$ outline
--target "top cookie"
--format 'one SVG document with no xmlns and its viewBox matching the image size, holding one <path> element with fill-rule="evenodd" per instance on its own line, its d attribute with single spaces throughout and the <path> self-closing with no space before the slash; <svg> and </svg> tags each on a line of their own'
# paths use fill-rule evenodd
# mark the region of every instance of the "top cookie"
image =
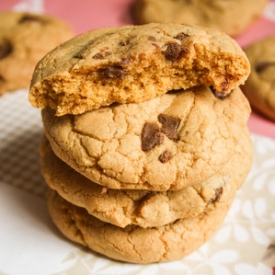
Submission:
<svg viewBox="0 0 275 275">
<path fill-rule="evenodd" d="M 1 12 L 0 15 L 0 95 L 7 91 L 11 91 L 21 88 L 28 88 L 30 83 L 34 68 L 38 61 L 48 52 L 61 43 L 73 37 L 72 31 L 66 23 L 56 18 L 44 15 L 24 12 Z"/>
<path fill-rule="evenodd" d="M 266 0 L 246 0 L 232 1 L 208 0 L 181 0 L 177 1 L 169 0 L 136 0 L 133 11 L 134 18 L 140 24 L 153 22 L 172 23 L 180 23 L 192 25 L 198 25 L 211 28 L 225 32 L 230 35 L 233 36 L 240 34 L 254 22 L 262 13 L 268 1 Z"/>
<path fill-rule="evenodd" d="M 212 86 L 216 91 L 222 94 L 230 93 L 234 88 L 244 83 L 250 72 L 250 65 L 244 53 L 236 42 L 225 34 L 218 32 L 177 24 L 152 24 L 137 26 L 128 26 L 90 31 L 82 34 L 61 45 L 44 57 L 38 64 L 33 75 L 30 89 L 29 100 L 33 106 L 42 108 L 48 105 L 56 111 L 56 115 L 73 114 L 80 114 L 89 110 L 109 105 L 115 102 L 122 103 L 136 103 L 148 100 L 172 90 L 185 89 L 200 85 Z"/>
</svg>

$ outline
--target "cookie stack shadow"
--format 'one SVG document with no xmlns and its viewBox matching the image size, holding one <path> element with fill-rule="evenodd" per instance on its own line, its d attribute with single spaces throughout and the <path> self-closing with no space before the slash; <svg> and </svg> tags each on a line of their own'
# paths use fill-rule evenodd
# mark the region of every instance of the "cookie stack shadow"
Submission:
<svg viewBox="0 0 275 275">
<path fill-rule="evenodd" d="M 190 87 L 171 89 L 162 94 L 155 95 L 148 99 L 135 102 L 120 102 L 114 99 L 113 104 L 87 109 L 83 112 L 58 114 L 52 103 L 54 100 L 53 89 L 47 84 L 59 78 L 53 78 L 42 85 L 45 93 L 49 92 L 50 103 L 43 106 L 42 117 L 45 134 L 41 141 L 40 149 L 42 173 L 48 186 L 48 207 L 52 220 L 58 228 L 67 238 L 107 257 L 121 261 L 142 264 L 171 261 L 183 258 L 196 250 L 208 240 L 221 226 L 238 190 L 243 184 L 252 164 L 252 146 L 247 124 L 250 113 L 250 105 L 238 86 L 246 79 L 249 72 L 249 65 L 245 56 L 233 41 L 232 51 L 227 44 L 223 54 L 223 43 L 214 47 L 202 47 L 203 49 L 214 48 L 221 57 L 209 64 L 218 80 L 200 82 L 208 72 L 199 65 L 194 69 L 194 74 L 198 74 L 197 84 Z M 188 60 L 194 44 L 198 54 L 202 51 L 194 41 L 198 35 L 205 44 L 204 35 L 209 39 L 209 34 L 200 29 L 195 29 L 194 33 L 187 27 L 176 25 L 169 25 L 174 41 L 168 52 L 159 51 L 160 47 L 152 46 L 153 51 L 167 68 L 184 59 Z M 103 86 L 108 87 L 124 81 L 131 72 L 125 70 L 134 57 L 125 57 L 123 66 L 105 65 L 99 70 L 101 76 L 108 79 Z M 118 27 L 117 32 L 127 36 L 127 44 L 131 43 L 137 29 L 141 40 L 143 32 L 149 30 L 150 37 L 149 44 L 156 44 L 160 29 L 168 27 L 159 24 L 134 28 L 124 34 Z M 216 88 L 220 82 L 223 63 L 222 58 L 226 61 L 232 57 L 231 65 L 237 69 L 244 67 L 242 75 L 226 77 L 226 83 L 222 82 L 222 87 L 230 87 L 230 81 L 238 80 L 228 91 L 218 92 Z M 103 52 L 100 56 L 90 48 L 93 43 L 84 43 L 79 36 L 81 47 L 75 46 L 83 56 L 92 51 L 97 62 L 105 58 Z M 114 34 L 114 30 L 106 30 L 95 33 L 105 37 L 101 42 L 106 46 L 105 39 Z M 179 50 L 184 32 L 186 49 L 180 54 L 174 52 Z M 34 77 L 31 90 L 32 96 L 36 95 L 35 81 L 42 82 Z M 57 55 L 55 51 L 44 59 L 50 64 L 51 54 L 57 60 Z M 61 47 L 72 49 L 73 41 Z M 43 66 L 43 61 L 37 68 L 37 76 Z M 194 80 L 189 67 L 186 73 Z M 79 74 L 84 74 L 85 65 Z M 95 48 L 99 43 L 99 39 L 95 42 Z M 62 84 L 65 93 L 65 80 Z M 78 59 L 80 54 L 73 53 Z M 83 39 L 89 39 L 85 33 Z M 208 58 L 207 62 L 212 62 L 212 58 Z"/>
</svg>

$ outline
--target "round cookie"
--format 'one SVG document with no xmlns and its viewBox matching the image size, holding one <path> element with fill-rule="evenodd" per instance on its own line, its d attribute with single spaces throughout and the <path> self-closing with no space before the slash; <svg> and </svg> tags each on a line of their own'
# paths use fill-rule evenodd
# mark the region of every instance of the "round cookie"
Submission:
<svg viewBox="0 0 275 275">
<path fill-rule="evenodd" d="M 55 156 L 46 138 L 43 138 L 41 145 L 41 169 L 46 182 L 52 189 L 57 191 L 60 196 L 74 205 L 85 208 L 89 213 L 102 221 L 110 223 L 120 227 L 124 227 L 130 225 L 137 225 L 144 228 L 149 227 L 162 226 L 183 218 L 193 218 L 202 213 L 207 213 L 214 208 L 226 203 L 234 197 L 236 192 L 242 184 L 250 169 L 252 161 L 252 148 L 251 141 L 248 130 L 244 128 L 244 132 L 240 134 L 240 140 L 227 164 L 216 174 L 203 182 L 196 185 L 187 187 L 177 191 L 158 192 L 135 190 L 120 190 L 108 189 L 94 183 L 75 171 Z"/>
<path fill-rule="evenodd" d="M 246 48 L 245 51 L 250 61 L 251 65 L 251 73 L 246 83 L 242 88 L 250 103 L 253 108 L 270 119 L 275 120 L 275 36 L 271 36 L 263 39 L 254 43 Z"/>
<path fill-rule="evenodd" d="M 129 226 L 125 228 L 121 228 L 101 221 L 91 215 L 83 208 L 78 207 L 66 201 L 53 190 L 49 190 L 48 195 L 48 206 L 49 212 L 53 221 L 59 230 L 69 239 L 93 250 L 110 258 L 126 262 L 138 263 L 145 264 L 157 262 L 173 261 L 184 257 L 196 250 L 208 240 L 220 227 L 228 211 L 231 201 L 213 210 L 206 214 L 203 213 L 198 217 L 191 219 L 180 219 L 173 223 L 160 227 L 146 228 L 141 228 L 137 226 Z"/>
<path fill-rule="evenodd" d="M 61 43 L 73 37 L 72 31 L 66 23 L 56 18 L 44 15 L 25 12 L 18 12 L 8 11 L 6 12 L 0 12 L 0 95 L 7 91 L 11 91 L 22 88 L 28 88 L 31 80 L 34 69 L 38 61 L 48 52 Z"/>
<path fill-rule="evenodd" d="M 209 87 L 201 86 L 188 90 L 164 94 L 149 101 L 133 104 L 118 104 L 93 110 L 80 115 L 66 115 L 59 117 L 55 116 L 53 109 L 47 108 L 42 109 L 42 117 L 45 133 L 55 154 L 74 169 L 98 184 L 115 189 L 145 189 L 157 191 L 177 190 L 189 185 L 197 184 L 214 174 L 229 160 L 239 139 L 239 135 L 243 132 L 250 114 L 250 108 L 247 100 L 240 89 L 236 88 L 229 96 L 223 99 L 217 98 Z"/>
<path fill-rule="evenodd" d="M 86 111 L 115 103 L 136 103 L 148 100 L 172 90 L 185 89 L 200 85 L 212 86 L 221 95 L 230 93 L 236 87 L 244 83 L 250 72 L 250 65 L 243 51 L 235 41 L 225 34 L 216 31 L 176 24 L 152 24 L 137 26 L 125 26 L 114 28 L 93 30 L 82 34 L 61 45 L 44 57 L 37 65 L 32 78 L 29 96 L 29 100 L 34 107 L 42 108 L 49 106 L 56 111 L 56 115 L 60 116 L 66 114 L 80 114 Z"/>
<path fill-rule="evenodd" d="M 133 15 L 136 22 L 141 24 L 153 22 L 170 23 L 179 23 L 191 25 L 198 25 L 222 31 L 232 36 L 235 36 L 243 32 L 259 18 L 268 2 L 267 0 L 241 0 L 237 1 L 203 0 L 136 0 L 133 9 Z"/>
</svg>

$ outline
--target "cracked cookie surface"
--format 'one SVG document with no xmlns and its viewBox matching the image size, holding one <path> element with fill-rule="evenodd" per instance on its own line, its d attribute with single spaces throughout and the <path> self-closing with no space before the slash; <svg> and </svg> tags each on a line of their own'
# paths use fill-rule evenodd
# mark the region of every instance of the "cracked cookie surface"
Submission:
<svg viewBox="0 0 275 275">
<path fill-rule="evenodd" d="M 226 165 L 214 175 L 201 183 L 175 191 L 158 192 L 135 190 L 116 190 L 103 187 L 89 180 L 71 168 L 55 156 L 46 138 L 42 139 L 40 148 L 41 156 L 41 169 L 46 182 L 52 190 L 56 190 L 61 197 L 73 204 L 80 207 L 84 207 L 89 213 L 102 221 L 110 223 L 120 227 L 124 227 L 130 225 L 137 225 L 144 228 L 149 227 L 161 226 L 183 218 L 194 218 L 203 213 L 207 213 L 213 209 L 227 202 L 232 198 L 243 183 L 250 169 L 252 161 L 252 148 L 251 141 L 248 130 L 244 129 L 243 133 L 239 134 L 239 142 L 233 150 L 233 154 Z"/>
<path fill-rule="evenodd" d="M 240 133 L 244 131 L 251 111 L 247 100 L 240 89 L 236 88 L 229 96 L 223 99 L 217 98 L 209 87 L 201 86 L 186 91 L 167 93 L 144 103 L 121 104 L 104 107 L 78 115 L 66 115 L 59 117 L 55 116 L 53 110 L 45 107 L 42 111 L 42 116 L 45 133 L 55 154 L 74 169 L 98 184 L 115 189 L 144 189 L 158 191 L 177 190 L 189 185 L 197 184 L 214 174 L 224 166 L 231 156 L 234 148 L 238 142 Z"/>
<path fill-rule="evenodd" d="M 0 95 L 8 91 L 11 91 L 22 88 L 28 88 L 31 80 L 34 69 L 38 61 L 46 54 L 61 43 L 73 37 L 73 33 L 70 27 L 64 22 L 56 18 L 45 15 L 26 12 L 16 12 L 11 11 L 7 12 L 0 12 Z"/>
<path fill-rule="evenodd" d="M 222 31 L 232 36 L 238 35 L 244 31 L 259 18 L 268 2 L 267 0 L 237 0 L 232 0 L 225 1 L 215 0 L 136 0 L 134 4 L 133 13 L 136 22 L 144 24 L 145 23 L 155 22 L 170 23 L 178 23 L 203 26 Z"/>
<path fill-rule="evenodd" d="M 152 24 L 137 26 L 126 26 L 115 28 L 93 30 L 82 34 L 63 44 L 47 55 L 38 64 L 34 72 L 30 88 L 29 99 L 33 106 L 41 108 L 48 106 L 55 110 L 57 116 L 68 114 L 80 114 L 86 111 L 115 103 L 136 103 L 148 100 L 172 90 L 185 89 L 200 85 L 212 86 L 219 93 L 228 94 L 236 87 L 244 83 L 250 71 L 250 65 L 245 55 L 237 43 L 228 36 L 222 33 L 178 24 Z"/>
<path fill-rule="evenodd" d="M 253 108 L 254 108 L 262 114 L 271 119 L 275 122 L 275 36 L 270 36 L 256 42 L 246 48 L 245 51 L 250 61 L 251 65 L 251 73 L 246 83 L 242 88 L 246 95 Z"/>
<path fill-rule="evenodd" d="M 53 221 L 59 230 L 69 239 L 93 250 L 110 258 L 126 262 L 139 263 L 144 264 L 149 263 L 170 261 L 179 259 L 188 255 L 197 249 L 207 241 L 220 227 L 227 213 L 231 203 L 230 201 L 206 214 L 202 214 L 196 218 L 184 219 L 180 219 L 173 223 L 161 227 L 143 228 L 136 226 L 129 226 L 122 228 L 103 222 L 88 214 L 86 210 L 69 203 L 52 190 L 48 189 L 48 208 Z"/>
</svg>

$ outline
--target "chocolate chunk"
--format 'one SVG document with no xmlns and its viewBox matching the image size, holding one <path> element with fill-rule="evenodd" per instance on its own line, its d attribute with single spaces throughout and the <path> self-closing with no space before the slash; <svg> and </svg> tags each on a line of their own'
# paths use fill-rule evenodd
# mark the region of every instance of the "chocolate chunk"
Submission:
<svg viewBox="0 0 275 275">
<path fill-rule="evenodd" d="M 121 63 L 125 65 L 130 63 L 131 61 L 132 63 L 132 58 L 130 57 L 125 57 L 121 59 Z"/>
<path fill-rule="evenodd" d="M 215 203 L 215 202 L 219 201 L 220 198 L 223 192 L 223 187 L 219 187 L 221 188 L 217 188 L 215 191 L 215 198 L 211 200 L 211 203 Z"/>
<path fill-rule="evenodd" d="M 148 40 L 151 41 L 156 41 L 156 38 L 153 36 L 148 36 Z"/>
<path fill-rule="evenodd" d="M 109 78 L 117 78 L 122 80 L 123 79 L 127 76 L 127 72 L 123 67 L 119 66 L 111 66 L 104 68 L 100 70 L 103 73 L 104 77 Z"/>
<path fill-rule="evenodd" d="M 268 62 L 261 62 L 256 65 L 255 69 L 257 73 L 261 73 L 269 67 L 271 66 L 275 66 L 275 62 L 270 62 L 266 61 Z"/>
<path fill-rule="evenodd" d="M 169 161 L 169 160 L 173 158 L 172 153 L 166 150 L 159 156 L 159 161 L 163 163 L 165 163 Z"/>
<path fill-rule="evenodd" d="M 160 47 L 158 44 L 154 43 L 152 43 L 153 46 L 157 48 L 161 48 Z"/>
<path fill-rule="evenodd" d="M 161 144 L 163 140 L 163 136 L 162 136 L 160 131 L 157 125 L 153 123 L 145 123 L 143 129 L 142 128 L 141 141 L 141 146 L 143 151 L 145 151 L 145 152 L 150 150 L 156 146 Z"/>
<path fill-rule="evenodd" d="M 161 132 L 163 133 L 169 138 L 173 140 L 178 140 L 179 138 L 177 131 L 178 128 L 180 123 L 180 119 L 170 116 L 164 114 L 160 114 L 158 117 L 159 122 L 162 124 Z"/>
<path fill-rule="evenodd" d="M 19 21 L 19 24 L 22 24 L 30 22 L 35 22 L 42 23 L 42 22 L 41 18 L 38 17 L 31 14 L 26 14 L 22 16 Z"/>
<path fill-rule="evenodd" d="M 0 59 L 4 59 L 6 57 L 11 54 L 12 50 L 12 46 L 8 41 L 4 40 L 5 41 L 1 41 L 0 44 Z"/>
<path fill-rule="evenodd" d="M 163 52 L 166 58 L 167 59 L 171 61 L 175 61 L 179 59 L 185 54 L 189 52 L 189 50 L 185 47 L 177 43 L 172 43 L 167 45 L 167 49 Z"/>
<path fill-rule="evenodd" d="M 225 99 L 225 98 L 229 97 L 230 93 L 228 93 L 220 92 L 215 89 L 211 86 L 210 87 L 210 88 L 215 97 L 221 100 Z"/>
<path fill-rule="evenodd" d="M 100 53 L 95 54 L 92 58 L 95 59 L 103 59 L 104 58 L 102 54 Z"/>
<path fill-rule="evenodd" d="M 187 34 L 183 33 L 179 33 L 176 37 L 175 35 L 175 39 L 177 39 L 181 41 L 187 38 L 189 36 Z"/>
</svg>

